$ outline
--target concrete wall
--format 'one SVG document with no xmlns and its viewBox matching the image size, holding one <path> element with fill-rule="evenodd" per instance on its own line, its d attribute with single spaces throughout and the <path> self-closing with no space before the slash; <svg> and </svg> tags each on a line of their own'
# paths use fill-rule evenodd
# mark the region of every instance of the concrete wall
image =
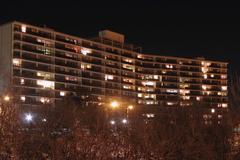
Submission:
<svg viewBox="0 0 240 160">
<path fill-rule="evenodd" d="M 6 91 L 10 87 L 11 83 L 12 65 L 12 47 L 13 49 L 12 42 L 13 37 L 12 32 L 12 23 L 7 24 L 2 26 L 0 26 L 0 94 Z"/>
</svg>

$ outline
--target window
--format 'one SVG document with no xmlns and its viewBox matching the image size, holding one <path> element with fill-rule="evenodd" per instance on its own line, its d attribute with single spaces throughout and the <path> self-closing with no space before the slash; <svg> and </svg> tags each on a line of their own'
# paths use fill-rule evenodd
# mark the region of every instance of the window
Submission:
<svg viewBox="0 0 240 160">
<path fill-rule="evenodd" d="M 39 77 L 43 77 L 45 79 L 50 79 L 54 76 L 52 74 L 44 72 L 37 72 L 37 76 Z"/>
<path fill-rule="evenodd" d="M 127 85 L 123 85 L 123 88 L 126 89 L 132 89 L 132 87 Z"/>
<path fill-rule="evenodd" d="M 148 81 L 146 81 L 141 83 L 145 86 L 156 86 L 156 82 Z"/>
<path fill-rule="evenodd" d="M 202 89 L 205 90 L 209 89 L 210 87 L 211 86 L 203 85 L 202 84 Z"/>
<path fill-rule="evenodd" d="M 158 75 L 154 75 L 154 79 L 158 79 Z"/>
<path fill-rule="evenodd" d="M 84 55 L 86 55 L 92 52 L 90 49 L 85 48 L 81 48 L 81 53 Z"/>
<path fill-rule="evenodd" d="M 50 99 L 45 97 L 42 97 L 38 100 L 42 103 L 45 104 L 50 103 Z"/>
<path fill-rule="evenodd" d="M 78 82 L 77 81 L 79 80 L 75 77 L 66 76 L 65 79 L 65 80 L 70 81 Z"/>
<path fill-rule="evenodd" d="M 47 88 L 54 89 L 55 83 L 51 81 L 41 80 L 37 80 L 37 85 L 39 85 L 43 87 L 43 88 Z"/>
<path fill-rule="evenodd" d="M 165 67 L 171 69 L 173 68 L 173 65 L 167 64 L 166 63 Z"/>
<path fill-rule="evenodd" d="M 22 102 L 25 102 L 26 98 L 25 96 L 21 96 L 20 99 Z"/>
<path fill-rule="evenodd" d="M 227 89 L 227 86 L 223 86 L 220 88 L 224 91 L 228 90 Z"/>
<path fill-rule="evenodd" d="M 134 72 L 135 71 L 134 67 L 126 64 L 123 64 L 123 68 L 125 69 L 132 70 Z"/>
<path fill-rule="evenodd" d="M 171 106 L 175 104 L 174 102 L 167 102 L 167 105 Z"/>
<path fill-rule="evenodd" d="M 17 58 L 13 59 L 13 65 L 17 67 L 20 67 L 21 65 L 21 60 L 19 59 L 15 59 Z"/>
<path fill-rule="evenodd" d="M 113 80 L 114 78 L 114 76 L 110 75 L 105 75 L 105 80 Z"/>
<path fill-rule="evenodd" d="M 208 71 L 208 67 L 202 67 L 201 69 L 203 73 L 207 73 Z"/>
<path fill-rule="evenodd" d="M 91 67 L 91 65 L 89 64 L 81 64 L 81 69 L 90 69 Z"/>
<path fill-rule="evenodd" d="M 21 31 L 24 33 L 26 33 L 26 26 L 24 25 L 21 26 Z"/>
<path fill-rule="evenodd" d="M 221 79 L 226 79 L 227 77 L 227 75 L 221 75 Z"/>
<path fill-rule="evenodd" d="M 222 107 L 224 108 L 227 108 L 228 106 L 228 104 L 226 103 L 222 103 Z"/>
<path fill-rule="evenodd" d="M 133 63 L 133 60 L 132 59 L 124 58 L 123 61 L 129 63 Z"/>
<path fill-rule="evenodd" d="M 25 81 L 22 77 L 20 80 L 20 84 L 22 85 L 25 84 Z"/>
<path fill-rule="evenodd" d="M 190 96 L 182 96 L 182 99 L 185 100 L 189 100 L 190 98 Z"/>
<path fill-rule="evenodd" d="M 178 93 L 178 90 L 176 89 L 167 89 L 166 92 L 169 93 Z"/>
<path fill-rule="evenodd" d="M 64 91 L 60 91 L 60 96 L 65 96 L 66 93 Z"/>
<path fill-rule="evenodd" d="M 180 89 L 180 91 L 179 91 L 181 95 L 185 95 L 190 93 L 190 90 Z"/>
<path fill-rule="evenodd" d="M 203 74 L 203 78 L 206 79 L 208 78 L 207 74 Z"/>
<path fill-rule="evenodd" d="M 215 113 L 215 109 L 213 107 L 211 110 L 211 113 Z"/>
</svg>

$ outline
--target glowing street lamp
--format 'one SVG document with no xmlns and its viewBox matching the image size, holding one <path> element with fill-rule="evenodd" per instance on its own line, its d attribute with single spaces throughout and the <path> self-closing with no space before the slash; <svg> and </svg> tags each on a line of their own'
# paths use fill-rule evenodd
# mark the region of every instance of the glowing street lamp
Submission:
<svg viewBox="0 0 240 160">
<path fill-rule="evenodd" d="M 27 122 L 31 122 L 33 119 L 33 117 L 31 113 L 27 113 L 29 114 L 25 114 L 25 119 Z"/>
<path fill-rule="evenodd" d="M 124 124 L 128 123 L 127 122 L 127 119 L 123 119 L 122 122 Z"/>
<path fill-rule="evenodd" d="M 119 107 L 119 103 L 116 101 L 112 101 L 114 102 L 110 102 L 112 103 L 110 104 L 113 109 Z"/>
<path fill-rule="evenodd" d="M 110 123 L 111 125 L 115 125 L 115 121 L 113 120 L 111 120 Z"/>
<path fill-rule="evenodd" d="M 134 109 L 133 105 L 129 105 L 127 109 L 129 110 L 133 110 Z"/>
<path fill-rule="evenodd" d="M 5 97 L 4 95 L 4 101 L 8 102 L 9 100 L 10 102 L 10 98 L 7 94 Z"/>
</svg>

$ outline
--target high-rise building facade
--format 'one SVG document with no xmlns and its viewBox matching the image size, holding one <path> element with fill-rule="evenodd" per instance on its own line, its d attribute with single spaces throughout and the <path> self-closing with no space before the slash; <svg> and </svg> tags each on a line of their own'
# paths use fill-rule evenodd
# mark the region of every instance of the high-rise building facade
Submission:
<svg viewBox="0 0 240 160">
<path fill-rule="evenodd" d="M 90 39 L 86 39 L 58 32 L 45 27 L 39 27 L 18 22 L 12 22 L 0 26 L 0 52 L 1 58 L 0 62 L 1 70 L 1 91 L 11 86 L 19 95 L 19 99 L 23 105 L 35 106 L 48 103 L 53 104 L 67 94 L 82 91 L 90 93 L 101 99 L 108 97 L 127 97 L 133 99 L 138 104 L 142 105 L 175 106 L 188 106 L 200 102 L 203 104 L 211 106 L 211 112 L 215 112 L 215 109 L 224 108 L 228 107 L 227 88 L 227 63 L 223 62 L 207 60 L 200 58 L 193 59 L 156 55 L 158 54 L 148 54 L 142 53 L 141 48 L 124 43 L 124 35 L 106 30 L 100 32 L 98 37 Z"/>
</svg>

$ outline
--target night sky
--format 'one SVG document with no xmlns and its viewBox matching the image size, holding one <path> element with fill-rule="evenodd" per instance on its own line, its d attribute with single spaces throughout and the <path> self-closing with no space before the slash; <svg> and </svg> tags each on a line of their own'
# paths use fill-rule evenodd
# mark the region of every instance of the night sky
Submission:
<svg viewBox="0 0 240 160">
<path fill-rule="evenodd" d="M 143 52 L 148 53 L 154 53 L 164 55 L 191 57 L 197 57 L 201 56 L 212 59 L 227 61 L 237 66 L 240 66 L 240 8 L 237 4 L 215 3 L 200 3 L 193 2 L 179 3 L 172 1 L 169 2 L 157 0 L 136 1 L 132 0 L 131 2 L 114 0 L 110 3 L 105 1 L 98 2 L 89 0 L 86 2 L 79 0 L 68 0 L 62 3 L 60 0 L 52 2 L 42 1 L 23 1 L 12 2 L 8 1 L 5 4 L 1 3 L 0 20 L 1 24 L 9 21 L 16 20 L 42 26 L 45 25 L 58 31 L 67 33 L 82 37 L 92 37 L 97 34 L 99 30 L 108 29 L 125 34 L 127 42 L 135 44 L 143 47 Z"/>
</svg>

